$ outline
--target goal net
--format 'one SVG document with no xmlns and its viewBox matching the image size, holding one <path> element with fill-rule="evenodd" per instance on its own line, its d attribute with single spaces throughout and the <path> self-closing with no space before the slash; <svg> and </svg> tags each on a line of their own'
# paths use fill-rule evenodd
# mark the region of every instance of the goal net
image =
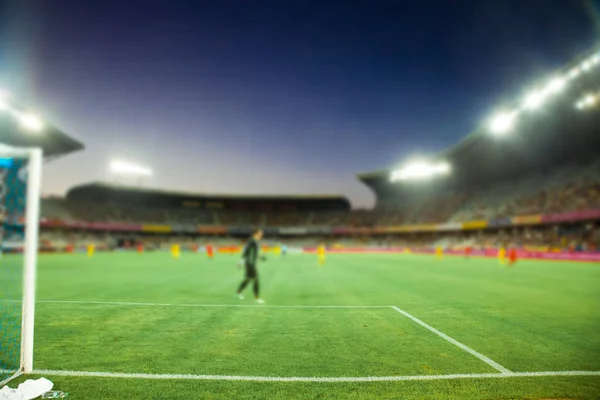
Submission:
<svg viewBox="0 0 600 400">
<path fill-rule="evenodd" d="M 16 148 L 0 144 L 0 387 L 13 378 L 22 373 L 32 372 L 33 364 L 33 338 L 35 295 L 35 283 L 38 243 L 39 208 L 42 162 L 42 150 L 35 148 Z"/>
</svg>

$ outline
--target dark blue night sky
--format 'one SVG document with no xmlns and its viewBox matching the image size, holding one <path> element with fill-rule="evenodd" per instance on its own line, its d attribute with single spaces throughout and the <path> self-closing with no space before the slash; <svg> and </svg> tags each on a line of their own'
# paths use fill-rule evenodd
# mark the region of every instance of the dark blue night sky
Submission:
<svg viewBox="0 0 600 400">
<path fill-rule="evenodd" d="M 61 193 L 76 183 L 108 179 L 107 162 L 115 157 L 149 164 L 157 174 L 146 186 L 214 193 L 340 193 L 348 196 L 356 207 L 373 204 L 372 194 L 355 178 L 354 174 L 393 166 L 413 155 L 434 153 L 455 143 L 480 125 L 503 99 L 512 99 L 538 78 L 542 78 L 598 43 L 597 13 L 591 1 L 560 0 L 314 1 L 200 1 L 60 0 L 48 1 L 0 0 L 0 84 L 36 108 L 36 112 L 87 144 L 85 152 L 48 164 L 45 180 L 45 193 Z"/>
</svg>

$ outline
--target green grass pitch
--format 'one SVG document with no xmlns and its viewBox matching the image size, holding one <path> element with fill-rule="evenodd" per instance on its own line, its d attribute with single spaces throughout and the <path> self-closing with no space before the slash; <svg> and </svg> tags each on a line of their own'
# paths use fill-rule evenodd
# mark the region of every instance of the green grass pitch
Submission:
<svg viewBox="0 0 600 400">
<path fill-rule="evenodd" d="M 320 268 L 314 255 L 270 256 L 267 262 L 260 265 L 261 287 L 266 306 L 254 306 L 250 287 L 243 302 L 233 296 L 243 274 L 236 266 L 237 256 L 219 255 L 211 262 L 202 254 L 184 253 L 178 261 L 166 253 L 119 253 L 94 255 L 42 255 L 39 259 L 35 341 L 35 370 L 113 373 L 110 377 L 56 375 L 51 372 L 42 373 L 74 399 L 557 399 L 600 399 L 600 376 L 521 376 L 522 372 L 600 371 L 600 264 L 524 261 L 511 268 L 500 266 L 496 260 L 450 257 L 437 261 L 433 256 L 394 254 L 328 254 L 326 267 Z M 503 378 L 491 362 L 517 375 Z M 276 377 L 302 377 L 305 381 L 268 381 Z M 349 378 L 335 383 L 314 378 Z M 17 263 L 18 257 L 5 257 L 3 263 Z M 427 379 L 440 374 L 447 379 Z M 243 380 L 258 376 L 266 380 Z"/>
</svg>

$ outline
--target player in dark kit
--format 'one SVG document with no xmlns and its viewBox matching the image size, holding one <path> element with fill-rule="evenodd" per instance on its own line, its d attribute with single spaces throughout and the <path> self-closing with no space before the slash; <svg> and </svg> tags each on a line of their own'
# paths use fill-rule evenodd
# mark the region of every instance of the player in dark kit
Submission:
<svg viewBox="0 0 600 400">
<path fill-rule="evenodd" d="M 265 259 L 259 256 L 260 246 L 259 242 L 262 238 L 263 234 L 262 230 L 258 229 L 254 233 L 249 241 L 244 248 L 242 258 L 245 269 L 245 278 L 240 285 L 237 294 L 240 299 L 244 299 L 243 291 L 250 281 L 253 281 L 253 289 L 256 302 L 260 304 L 264 303 L 259 294 L 259 284 L 257 266 L 257 262 L 259 257 L 264 260 Z"/>
</svg>

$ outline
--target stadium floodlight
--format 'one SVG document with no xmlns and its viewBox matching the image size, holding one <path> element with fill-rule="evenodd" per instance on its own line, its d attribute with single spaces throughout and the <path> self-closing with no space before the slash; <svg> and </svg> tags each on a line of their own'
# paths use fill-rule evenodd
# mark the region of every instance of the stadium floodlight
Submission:
<svg viewBox="0 0 600 400">
<path fill-rule="evenodd" d="M 584 71 L 589 71 L 593 66 L 592 62 L 591 62 L 588 60 L 587 60 L 583 62 L 582 61 L 581 68 Z"/>
<path fill-rule="evenodd" d="M 553 93 L 557 93 L 563 90 L 566 86 L 566 80 L 562 77 L 557 77 L 553 79 L 552 79 L 549 84 L 547 88 L 548 92 Z"/>
<path fill-rule="evenodd" d="M 142 177 L 149 177 L 153 175 L 152 169 L 136 164 L 117 160 L 113 160 L 110 164 L 110 168 L 111 172 L 117 175 L 126 175 Z"/>
<path fill-rule="evenodd" d="M 591 94 L 588 94 L 582 99 L 576 103 L 576 108 L 580 110 L 582 110 L 593 106 L 596 105 L 597 99 L 597 97 Z"/>
<path fill-rule="evenodd" d="M 596 98 L 594 95 L 590 94 L 589 94 L 584 97 L 583 101 L 585 105 L 592 105 L 596 102 Z"/>
<path fill-rule="evenodd" d="M 19 122 L 20 120 L 21 125 L 30 131 L 34 132 L 38 132 L 42 130 L 44 126 L 42 121 L 36 116 L 32 114 L 26 113 L 22 113 L 18 115 Z"/>
<path fill-rule="evenodd" d="M 490 128 L 493 134 L 504 134 L 510 132 L 514 127 L 516 121 L 517 113 L 515 110 L 510 112 L 500 112 L 493 116 L 490 122 Z"/>
<path fill-rule="evenodd" d="M 568 76 L 569 79 L 576 79 L 581 74 L 581 70 L 579 67 L 575 67 L 569 71 Z"/>
<path fill-rule="evenodd" d="M 524 104 L 524 108 L 531 110 L 535 110 L 539 108 L 543 103 L 546 97 L 546 93 L 543 91 L 538 90 L 532 92 L 525 97 Z"/>
<path fill-rule="evenodd" d="M 407 165 L 407 166 L 397 170 L 392 171 L 390 178 L 392 182 L 400 180 L 417 179 L 423 179 L 438 175 L 444 175 L 450 173 L 451 169 L 449 163 L 441 163 L 433 164 L 420 161 L 422 162 L 414 162 Z"/>
</svg>

